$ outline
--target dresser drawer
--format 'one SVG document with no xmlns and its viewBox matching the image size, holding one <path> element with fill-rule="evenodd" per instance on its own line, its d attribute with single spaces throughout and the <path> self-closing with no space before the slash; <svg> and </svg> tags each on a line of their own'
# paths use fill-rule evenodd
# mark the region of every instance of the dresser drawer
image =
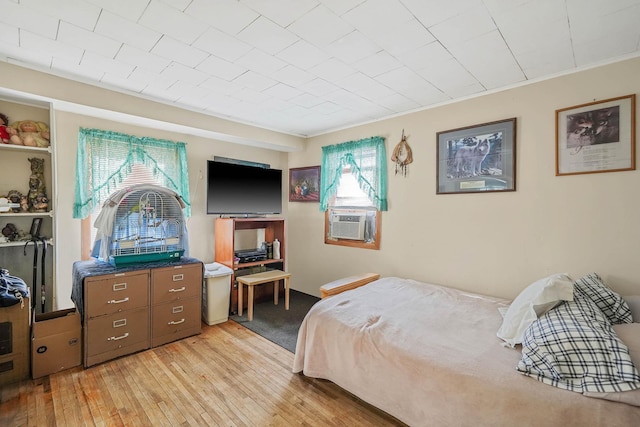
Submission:
<svg viewBox="0 0 640 427">
<path fill-rule="evenodd" d="M 146 342 L 146 349 L 149 345 L 149 313 L 148 308 L 144 308 L 91 319 L 88 320 L 85 339 L 86 339 L 85 348 L 87 352 L 87 356 L 90 356 L 131 346 L 135 344 Z"/>
<path fill-rule="evenodd" d="M 193 298 L 160 304 L 153 307 L 152 330 L 152 346 L 156 346 L 168 342 L 199 333 L 201 330 L 201 302 L 199 298 L 195 297 Z"/>
<path fill-rule="evenodd" d="M 152 270 L 152 299 L 154 304 L 176 300 L 180 300 L 192 297 L 201 297 L 202 277 L 202 264 L 190 264 L 164 268 L 160 268 Z"/>
<path fill-rule="evenodd" d="M 148 273 L 146 272 L 126 273 L 94 277 L 85 279 L 85 302 L 86 316 L 89 318 L 115 313 L 148 306 L 149 296 Z"/>
</svg>

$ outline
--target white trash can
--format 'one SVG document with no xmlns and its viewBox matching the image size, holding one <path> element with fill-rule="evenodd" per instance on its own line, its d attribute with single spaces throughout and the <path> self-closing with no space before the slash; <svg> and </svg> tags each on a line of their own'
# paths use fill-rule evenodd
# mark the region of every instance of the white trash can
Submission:
<svg viewBox="0 0 640 427">
<path fill-rule="evenodd" d="M 205 264 L 204 279 L 203 285 L 202 318 L 205 323 L 209 325 L 213 325 L 224 322 L 228 320 L 230 299 L 230 278 L 232 273 L 232 269 L 219 263 L 214 262 L 210 264 Z"/>
</svg>

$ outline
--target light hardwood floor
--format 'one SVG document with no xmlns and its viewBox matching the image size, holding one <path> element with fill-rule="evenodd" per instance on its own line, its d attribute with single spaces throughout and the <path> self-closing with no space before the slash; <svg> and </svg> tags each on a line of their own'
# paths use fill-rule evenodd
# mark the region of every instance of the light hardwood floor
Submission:
<svg viewBox="0 0 640 427">
<path fill-rule="evenodd" d="M 203 325 L 203 334 L 85 369 L 78 367 L 36 380 L 27 380 L 0 388 L 0 426 L 291 426 L 404 426 L 400 422 L 354 397 L 331 382 L 311 379 L 291 372 L 293 357 L 291 353 L 232 321 L 213 326 Z"/>
</svg>

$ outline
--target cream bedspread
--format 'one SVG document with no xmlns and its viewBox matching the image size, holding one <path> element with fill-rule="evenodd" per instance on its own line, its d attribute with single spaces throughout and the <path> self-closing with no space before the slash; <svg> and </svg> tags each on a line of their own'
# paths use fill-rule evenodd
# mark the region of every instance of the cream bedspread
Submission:
<svg viewBox="0 0 640 427">
<path fill-rule="evenodd" d="M 521 355 L 519 349 L 505 348 L 495 334 L 502 321 L 498 308 L 507 306 L 509 301 L 400 278 L 383 278 L 360 288 L 321 300 L 309 312 L 300 327 L 292 372 L 303 372 L 306 376 L 330 380 L 360 398 L 412 426 L 555 426 L 640 426 L 640 408 L 620 403 L 586 397 L 581 394 L 556 388 L 524 376 L 515 370 Z"/>
</svg>

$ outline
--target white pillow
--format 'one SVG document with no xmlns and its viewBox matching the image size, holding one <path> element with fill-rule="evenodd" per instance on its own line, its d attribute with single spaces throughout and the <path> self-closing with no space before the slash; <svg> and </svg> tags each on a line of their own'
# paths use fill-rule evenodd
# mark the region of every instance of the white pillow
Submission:
<svg viewBox="0 0 640 427">
<path fill-rule="evenodd" d="M 640 295 L 634 295 L 628 296 L 623 297 L 631 309 L 632 317 L 634 323 L 640 323 Z"/>
<path fill-rule="evenodd" d="M 539 280 L 533 283 L 523 290 L 510 305 L 505 315 L 501 326 L 496 335 L 502 339 L 512 347 L 518 344 L 521 344 L 524 333 L 527 329 L 538 317 L 557 305 L 562 301 L 573 301 L 573 280 L 566 274 L 562 273 L 558 273 Z"/>
</svg>

